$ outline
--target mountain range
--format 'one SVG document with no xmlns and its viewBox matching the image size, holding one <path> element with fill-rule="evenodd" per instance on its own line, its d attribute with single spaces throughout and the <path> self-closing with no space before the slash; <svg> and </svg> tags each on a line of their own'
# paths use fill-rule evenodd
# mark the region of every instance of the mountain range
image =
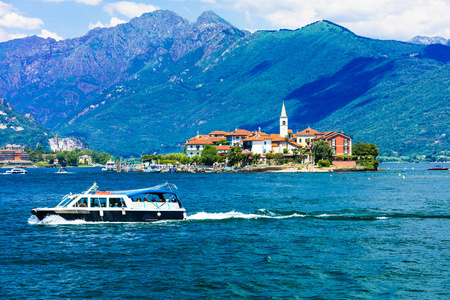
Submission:
<svg viewBox="0 0 450 300">
<path fill-rule="evenodd" d="M 0 95 L 20 112 L 30 114 L 52 132 L 80 138 L 93 149 L 129 156 L 157 152 L 181 151 L 185 140 L 199 132 L 204 134 L 214 130 L 258 129 L 271 133 L 277 132 L 282 100 L 285 100 L 290 126 L 294 131 L 310 126 L 317 130 L 342 130 L 362 142 L 371 142 L 378 145 L 382 154 L 438 153 L 449 149 L 450 47 L 438 44 L 428 45 L 372 39 L 358 36 L 347 29 L 329 21 L 320 21 L 297 30 L 257 31 L 253 33 L 238 29 L 210 11 L 202 14 L 195 22 L 191 22 L 170 11 L 159 10 L 111 28 L 95 28 L 82 37 L 60 41 L 31 37 L 0 43 Z"/>
</svg>

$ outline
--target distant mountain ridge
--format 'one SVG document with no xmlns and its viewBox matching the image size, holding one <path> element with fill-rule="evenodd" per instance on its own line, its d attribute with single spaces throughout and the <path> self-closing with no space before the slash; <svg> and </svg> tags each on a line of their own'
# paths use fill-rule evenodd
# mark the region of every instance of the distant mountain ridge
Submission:
<svg viewBox="0 0 450 300">
<path fill-rule="evenodd" d="M 443 45 L 450 46 L 450 39 L 446 39 L 442 37 L 438 36 L 433 37 L 419 36 L 415 36 L 415 37 L 409 40 L 408 42 L 416 44 L 428 45 L 435 44 L 439 44 Z"/>
<path fill-rule="evenodd" d="M 113 84 L 128 80 L 138 71 L 145 67 L 158 66 L 158 57 L 165 55 L 176 61 L 190 52 L 203 47 L 203 56 L 207 56 L 222 47 L 226 47 L 248 33 L 235 28 L 212 12 L 204 12 L 194 24 L 170 11 L 161 10 L 145 14 L 126 23 L 110 28 L 95 28 L 82 37 L 58 42 L 50 38 L 45 39 L 34 36 L 0 44 L 0 96 L 7 97 L 11 104 L 21 111 L 31 112 L 39 122 L 51 128 L 55 127 L 77 107 L 85 105 L 87 100 Z"/>
<path fill-rule="evenodd" d="M 155 11 L 112 28 L 96 28 L 81 38 L 57 42 L 33 37 L 0 44 L 0 92 L 21 112 L 32 113 L 39 121 L 58 133 L 83 139 L 95 149 L 126 155 L 136 155 L 157 152 L 181 151 L 186 138 L 215 130 L 233 130 L 237 127 L 253 130 L 259 127 L 264 131 L 277 132 L 281 100 L 285 101 L 291 129 L 301 130 L 310 125 L 319 130 L 343 130 L 360 141 L 377 143 L 383 154 L 445 151 L 449 145 L 448 123 L 450 99 L 446 87 L 450 86 L 450 48 L 442 45 L 424 45 L 394 41 L 382 41 L 358 36 L 341 26 L 328 21 L 319 21 L 297 30 L 261 31 L 250 33 L 236 28 L 212 12 L 205 12 L 193 23 L 169 11 Z"/>
</svg>

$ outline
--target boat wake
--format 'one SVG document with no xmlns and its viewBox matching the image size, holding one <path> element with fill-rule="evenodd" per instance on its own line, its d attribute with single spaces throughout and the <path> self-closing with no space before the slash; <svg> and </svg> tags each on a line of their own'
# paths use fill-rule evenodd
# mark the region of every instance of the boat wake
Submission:
<svg viewBox="0 0 450 300">
<path fill-rule="evenodd" d="M 278 214 L 262 209 L 255 213 L 244 213 L 233 211 L 228 212 L 224 213 L 214 213 L 200 212 L 187 217 L 187 220 L 215 220 L 236 219 L 275 219 L 298 218 L 302 218 L 307 216 L 301 213 L 294 213 L 286 215 Z"/>
<path fill-rule="evenodd" d="M 46 217 L 41 221 L 35 216 L 31 216 L 28 220 L 28 224 L 33 225 L 75 225 L 84 224 L 89 223 L 83 220 L 77 220 L 69 221 L 59 216 L 55 215 L 50 215 Z"/>
<path fill-rule="evenodd" d="M 186 220 L 215 220 L 238 219 L 289 219 L 294 218 L 311 219 L 315 219 L 331 221 L 373 221 L 395 219 L 428 219 L 432 218 L 441 219 L 450 219 L 450 215 L 434 214 L 406 213 L 380 213 L 368 212 L 362 213 L 340 212 L 332 213 L 334 212 L 326 213 L 322 212 L 308 213 L 297 211 L 272 211 L 264 209 L 259 209 L 258 211 L 251 213 L 244 213 L 233 211 L 222 213 L 215 213 L 199 212 L 188 216 Z"/>
</svg>

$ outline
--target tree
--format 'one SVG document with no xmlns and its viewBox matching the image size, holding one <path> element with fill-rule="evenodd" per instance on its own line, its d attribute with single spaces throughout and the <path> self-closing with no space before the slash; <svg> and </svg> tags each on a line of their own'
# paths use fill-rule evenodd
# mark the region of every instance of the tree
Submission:
<svg viewBox="0 0 450 300">
<path fill-rule="evenodd" d="M 232 165 L 238 164 L 242 159 L 242 153 L 241 155 L 242 149 L 238 146 L 234 146 L 236 147 L 232 147 L 228 152 L 227 156 L 229 164 Z"/>
<path fill-rule="evenodd" d="M 357 142 L 353 147 L 352 149 L 352 153 L 353 155 L 362 156 L 372 155 L 375 159 L 378 156 L 379 152 L 379 150 L 377 146 L 373 144 Z"/>
<path fill-rule="evenodd" d="M 313 147 L 315 155 L 315 160 L 316 164 L 319 160 L 324 160 L 328 159 L 332 156 L 333 152 L 333 150 L 328 142 L 324 140 L 319 140 L 315 142 L 314 141 Z"/>
<path fill-rule="evenodd" d="M 60 165 L 64 160 L 65 162 L 65 154 L 62 152 L 58 152 L 56 155 L 56 158 L 58 161 Z"/>
<path fill-rule="evenodd" d="M 66 163 L 70 166 L 77 166 L 78 164 L 78 153 L 75 151 L 71 151 L 67 153 L 66 159 Z"/>
<path fill-rule="evenodd" d="M 212 165 L 217 161 L 218 157 L 217 149 L 214 146 L 207 144 L 204 148 L 201 153 L 201 158 L 200 160 L 203 164 L 211 166 Z"/>
</svg>

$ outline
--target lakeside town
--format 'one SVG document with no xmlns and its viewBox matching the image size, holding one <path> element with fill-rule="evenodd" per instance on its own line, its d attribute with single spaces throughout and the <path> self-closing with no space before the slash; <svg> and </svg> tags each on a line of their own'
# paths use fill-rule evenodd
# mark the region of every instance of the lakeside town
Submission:
<svg viewBox="0 0 450 300">
<path fill-rule="evenodd" d="M 4 150 L 0 150 L 0 165 L 8 167 L 15 166 L 27 167 L 78 166 L 102 166 L 110 164 L 116 172 L 130 172 L 134 171 L 143 172 L 201 172 L 317 172 L 377 170 L 379 163 L 376 159 L 380 150 L 373 144 L 357 142 L 354 146 L 352 136 L 341 131 L 320 132 L 309 127 L 295 133 L 290 129 L 285 106 L 283 102 L 279 119 L 279 133 L 270 134 L 262 132 L 260 128 L 256 131 L 249 131 L 245 129 L 236 129 L 230 132 L 219 130 L 213 131 L 205 135 L 199 133 L 195 136 L 187 139 L 182 153 L 176 153 L 164 155 L 144 155 L 140 158 L 122 159 L 115 159 L 110 155 L 104 152 L 98 153 L 88 149 L 76 149 L 69 151 L 70 147 L 65 140 L 61 140 L 67 150 L 46 153 L 41 145 L 34 150 L 17 145 L 7 145 Z M 58 149 L 58 136 L 52 144 L 53 150 Z"/>
</svg>

